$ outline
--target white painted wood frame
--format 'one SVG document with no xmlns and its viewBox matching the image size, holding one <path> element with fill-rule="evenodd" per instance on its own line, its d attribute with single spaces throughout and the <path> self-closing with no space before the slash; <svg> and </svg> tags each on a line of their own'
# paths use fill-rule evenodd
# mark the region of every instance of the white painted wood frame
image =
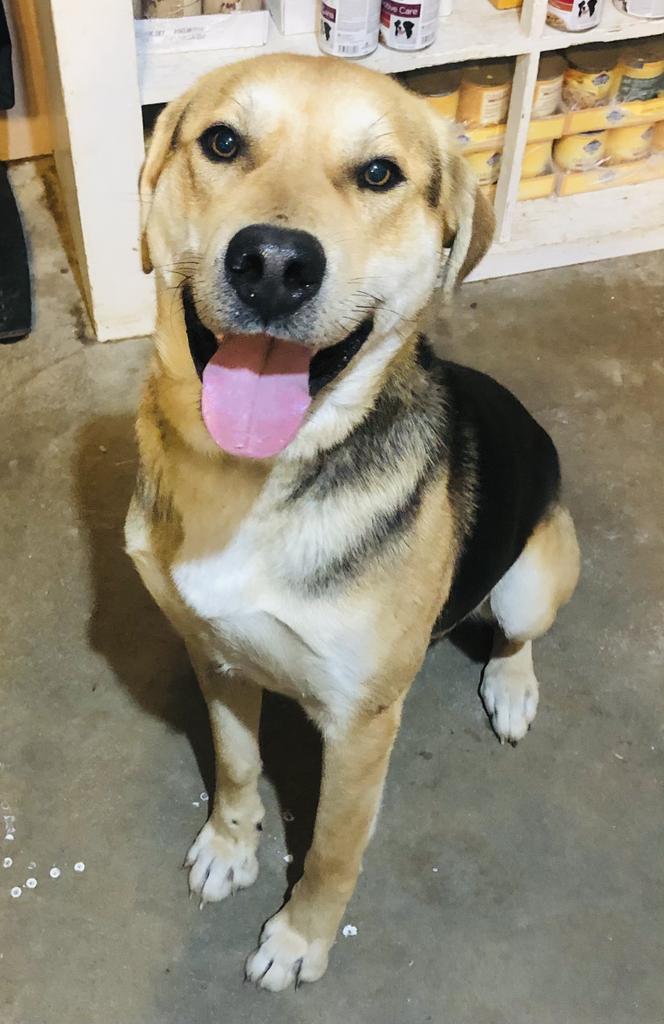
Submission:
<svg viewBox="0 0 664 1024">
<path fill-rule="evenodd" d="M 150 332 L 154 315 L 153 284 L 141 274 L 138 237 L 139 205 L 137 183 L 143 152 L 140 105 L 166 102 L 186 89 L 199 75 L 222 64 L 265 52 L 320 54 L 314 34 L 281 36 L 272 24 L 265 48 L 167 53 L 137 59 L 132 18 L 132 0 L 98 3 L 93 0 L 37 0 L 45 49 L 54 119 L 55 153 L 96 334 L 102 340 Z M 545 26 L 546 0 L 525 0 L 521 10 L 496 11 L 487 0 L 456 0 L 457 10 L 441 22 L 436 43 L 417 53 L 394 52 L 382 46 L 361 63 L 385 72 L 512 55 L 516 66 L 500 176 L 496 192 L 497 236 L 493 248 L 472 277 L 479 279 L 664 248 L 664 181 L 657 181 L 569 197 L 518 202 L 518 186 L 540 53 L 569 46 L 664 34 L 664 22 L 629 18 L 607 1 L 600 26 L 577 36 Z"/>
</svg>

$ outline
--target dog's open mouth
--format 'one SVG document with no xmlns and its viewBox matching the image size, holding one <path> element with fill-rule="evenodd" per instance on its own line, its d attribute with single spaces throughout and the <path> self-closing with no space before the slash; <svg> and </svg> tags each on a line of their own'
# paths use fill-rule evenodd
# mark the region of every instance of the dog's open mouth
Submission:
<svg viewBox="0 0 664 1024">
<path fill-rule="evenodd" d="M 201 412 L 208 431 L 219 447 L 233 455 L 250 458 L 266 458 L 278 454 L 293 440 L 303 422 L 313 397 L 345 368 L 369 336 L 373 327 L 373 320 L 369 317 L 342 341 L 325 349 L 318 350 L 295 341 L 284 340 L 265 334 L 228 334 L 219 339 L 199 319 L 190 288 L 184 288 L 183 295 L 185 324 L 193 363 L 202 382 Z"/>
</svg>

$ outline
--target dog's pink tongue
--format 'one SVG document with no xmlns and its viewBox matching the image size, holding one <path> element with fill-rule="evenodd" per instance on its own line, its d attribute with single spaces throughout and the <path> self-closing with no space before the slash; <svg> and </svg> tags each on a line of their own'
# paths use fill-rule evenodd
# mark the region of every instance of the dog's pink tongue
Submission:
<svg viewBox="0 0 664 1024">
<path fill-rule="evenodd" d="M 269 457 L 281 452 L 296 435 L 311 401 L 308 390 L 310 361 L 313 353 L 303 345 L 262 335 L 230 335 L 221 339 L 218 350 L 204 369 L 202 393 L 202 415 L 210 435 L 221 448 L 233 455 L 259 459 Z"/>
</svg>

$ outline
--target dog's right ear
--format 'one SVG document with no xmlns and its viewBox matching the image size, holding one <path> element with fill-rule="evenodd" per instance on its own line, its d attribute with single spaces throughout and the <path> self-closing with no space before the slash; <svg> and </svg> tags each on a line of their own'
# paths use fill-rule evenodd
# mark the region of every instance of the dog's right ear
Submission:
<svg viewBox="0 0 664 1024">
<path fill-rule="evenodd" d="M 438 142 L 441 166 L 440 210 L 443 222 L 443 246 L 450 251 L 443 267 L 442 292 L 444 299 L 449 298 L 455 287 L 479 262 L 490 246 L 495 228 L 495 219 L 492 206 L 480 189 L 478 180 L 471 167 L 457 147 L 449 121 L 430 111 L 430 115 Z"/>
<path fill-rule="evenodd" d="M 158 181 L 170 154 L 175 150 L 178 140 L 179 129 L 189 101 L 188 93 L 167 105 L 161 112 L 156 120 L 146 157 L 140 174 L 139 189 L 141 216 L 141 253 L 143 272 L 150 273 L 153 268 L 147 237 L 147 227 L 154 194 Z"/>
</svg>

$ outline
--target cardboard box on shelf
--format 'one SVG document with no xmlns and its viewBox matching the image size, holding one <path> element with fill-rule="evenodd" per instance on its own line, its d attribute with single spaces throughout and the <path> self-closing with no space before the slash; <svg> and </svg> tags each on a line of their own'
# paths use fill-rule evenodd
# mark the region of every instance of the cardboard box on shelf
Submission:
<svg viewBox="0 0 664 1024">
<path fill-rule="evenodd" d="M 623 164 L 600 167 L 592 170 L 562 174 L 558 176 L 556 189 L 558 196 L 566 196 L 615 187 L 638 184 L 664 177 L 664 154 L 654 154 L 644 159 Z"/>
<path fill-rule="evenodd" d="M 664 94 L 653 99 L 628 101 L 619 103 L 610 103 L 604 106 L 581 110 L 568 111 L 565 117 L 565 122 L 563 134 L 567 135 L 590 131 L 654 122 L 660 119 L 664 119 Z"/>
<path fill-rule="evenodd" d="M 553 192 L 555 187 L 555 174 L 549 173 L 532 178 L 526 179 L 522 179 L 519 186 L 518 196 L 519 200 L 526 200 L 549 197 Z"/>
<path fill-rule="evenodd" d="M 230 49 L 266 45 L 270 15 L 268 10 L 239 11 L 228 14 L 222 14 L 175 18 L 142 19 L 134 21 L 136 47 L 139 55 Z"/>
</svg>

